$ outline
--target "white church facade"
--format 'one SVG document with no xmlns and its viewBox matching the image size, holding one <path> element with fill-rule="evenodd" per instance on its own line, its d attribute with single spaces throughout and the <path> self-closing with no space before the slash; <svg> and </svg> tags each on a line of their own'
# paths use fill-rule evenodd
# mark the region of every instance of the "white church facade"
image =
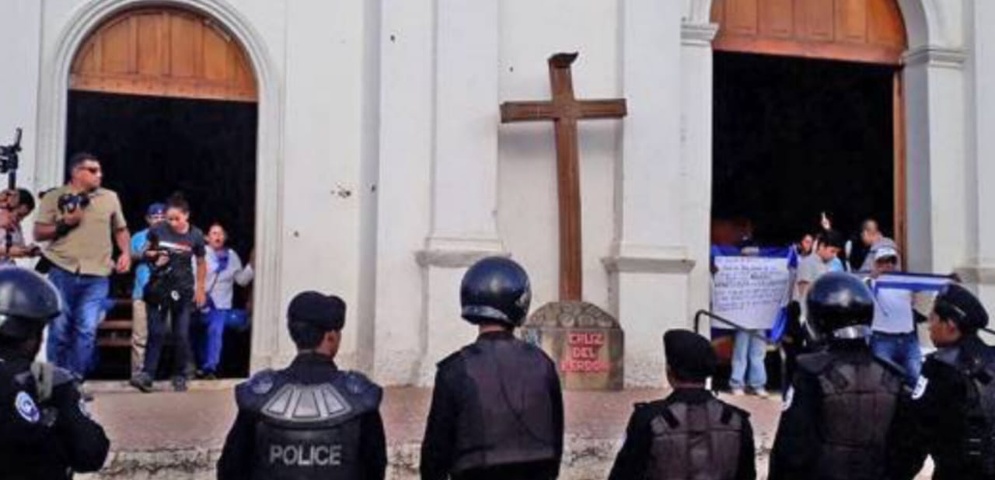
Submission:
<svg viewBox="0 0 995 480">
<path fill-rule="evenodd" d="M 533 279 L 533 308 L 556 299 L 558 272 L 556 161 L 552 127 L 548 122 L 502 126 L 498 113 L 501 101 L 549 99 L 546 57 L 555 52 L 580 52 L 572 71 L 578 98 L 626 98 L 627 118 L 581 123 L 580 141 L 584 298 L 616 316 L 625 332 L 626 385 L 663 384 L 662 334 L 667 328 L 690 327 L 694 311 L 708 307 L 713 128 L 713 40 L 721 27 L 713 22 L 711 0 L 4 0 L 0 14 L 0 142 L 19 125 L 26 130 L 19 181 L 37 191 L 60 184 L 67 154 L 67 103 L 73 61 L 90 35 L 109 20 L 136 8 L 177 8 L 209 19 L 241 46 L 254 76 L 258 107 L 256 142 L 254 317 L 251 350 L 252 369 L 283 365 L 296 354 L 285 329 L 284 310 L 293 294 L 310 288 L 342 295 L 349 307 L 340 362 L 388 385 L 430 384 L 437 361 L 474 338 L 475 331 L 459 319 L 458 286 L 465 267 L 485 255 L 510 255 L 524 265 Z M 995 301 L 995 115 L 995 59 L 995 7 L 989 0 L 887 0 L 900 10 L 908 44 L 901 56 L 904 122 L 904 213 L 907 268 L 919 272 L 956 272 L 992 306 Z M 752 3 L 792 4 L 792 0 L 758 0 Z"/>
</svg>

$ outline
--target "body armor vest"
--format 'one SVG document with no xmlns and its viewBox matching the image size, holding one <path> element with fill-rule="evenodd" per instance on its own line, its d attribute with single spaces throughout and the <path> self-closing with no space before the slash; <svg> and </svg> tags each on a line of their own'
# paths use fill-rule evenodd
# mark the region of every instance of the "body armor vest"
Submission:
<svg viewBox="0 0 995 480">
<path fill-rule="evenodd" d="M 831 352 L 826 352 L 804 356 L 799 359 L 800 366 L 808 373 L 815 376 L 820 386 L 821 394 L 821 419 L 819 427 L 823 444 L 816 471 L 828 478 L 849 479 L 879 479 L 884 475 L 886 437 L 896 408 L 898 396 L 902 387 L 902 377 L 900 373 L 873 356 L 868 351 L 846 356 Z"/>
<path fill-rule="evenodd" d="M 995 364 L 990 357 L 990 351 L 987 359 L 982 356 L 970 356 L 962 358 L 960 348 L 942 349 L 934 355 L 937 360 L 953 367 L 963 375 L 966 396 L 964 408 L 963 443 L 961 450 L 965 464 L 970 465 L 973 471 L 983 474 L 985 478 L 995 477 Z"/>
<path fill-rule="evenodd" d="M 458 416 L 456 447 L 457 455 L 453 468 L 454 474 L 473 469 L 556 459 L 556 434 L 553 417 L 553 402 L 548 385 L 559 380 L 549 378 L 551 362 L 539 348 L 517 340 L 501 341 L 480 341 L 466 347 L 458 353 L 476 390 Z"/>
<path fill-rule="evenodd" d="M 31 432 L 36 436 L 27 443 L 33 445 L 33 449 L 22 449 L 9 452 L 0 452 L 0 463 L 7 468 L 0 473 L 0 478 L 6 480 L 71 479 L 71 473 L 64 461 L 65 457 L 57 437 L 58 431 L 51 428 L 57 418 L 55 407 L 45 407 L 40 394 L 41 388 L 31 370 L 32 365 L 27 362 L 8 362 L 0 357 L 0 390 L 6 394 L 18 392 L 31 398 L 31 409 L 19 398 L 11 395 L 11 399 L 18 398 L 17 403 L 3 404 L 0 408 L 17 408 L 21 418 L 27 418 L 32 412 L 36 415 L 37 431 Z M 52 373 L 59 372 L 60 379 L 65 376 L 61 370 L 53 367 L 46 367 Z"/>
<path fill-rule="evenodd" d="M 658 416 L 652 419 L 650 425 L 653 434 L 647 478 L 654 480 L 723 480 L 736 478 L 745 417 L 741 413 L 715 399 L 700 404 L 676 403 L 665 406 Z"/>
<path fill-rule="evenodd" d="M 239 387 L 237 394 L 240 408 L 255 413 L 258 419 L 255 431 L 255 463 L 253 479 L 301 480 L 319 478 L 360 479 L 362 474 L 359 460 L 360 416 L 378 408 L 382 390 L 361 375 L 349 372 L 337 372 L 329 382 L 309 384 L 296 383 L 286 371 L 274 373 L 267 371 L 258 374 L 248 383 Z"/>
</svg>

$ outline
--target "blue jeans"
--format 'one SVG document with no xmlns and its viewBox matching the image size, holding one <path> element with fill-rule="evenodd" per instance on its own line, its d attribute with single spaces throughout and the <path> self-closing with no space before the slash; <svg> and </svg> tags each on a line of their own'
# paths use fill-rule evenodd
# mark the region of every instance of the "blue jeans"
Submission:
<svg viewBox="0 0 995 480">
<path fill-rule="evenodd" d="M 144 363 L 143 372 L 147 374 L 154 379 L 157 371 L 161 354 L 166 341 L 167 329 L 167 319 L 171 319 L 174 344 L 174 362 L 172 373 L 174 377 L 187 377 L 186 369 L 190 351 L 189 333 L 191 313 L 193 309 L 193 303 L 187 295 L 177 301 L 161 305 L 147 304 L 148 333 L 146 354 Z"/>
<path fill-rule="evenodd" d="M 109 279 L 105 277 L 75 274 L 53 266 L 47 276 L 59 292 L 63 303 L 62 312 L 50 325 L 46 351 L 49 361 L 60 367 L 64 368 L 83 378 L 92 366 L 92 360 L 95 348 L 96 331 L 103 312 L 103 302 L 109 294 Z"/>
<path fill-rule="evenodd" d="M 890 334 L 879 332 L 874 332 L 871 344 L 874 355 L 892 362 L 903 368 L 905 372 L 905 379 L 908 385 L 914 386 L 919 376 L 923 360 L 918 338 L 915 331 L 902 334 Z"/>
<path fill-rule="evenodd" d="M 202 372 L 215 373 L 220 362 L 223 344 L 224 332 L 226 328 L 232 328 L 243 332 L 248 326 L 246 311 L 236 309 L 211 309 L 205 312 L 200 313 L 200 317 L 203 327 L 203 331 L 198 330 L 201 334 L 197 340 L 197 353 L 200 361 L 199 365 Z"/>
<path fill-rule="evenodd" d="M 201 314 L 201 318 L 204 326 L 203 336 L 198 343 L 198 351 L 200 360 L 200 369 L 205 372 L 213 373 L 216 372 L 221 356 L 225 325 L 229 310 L 212 309 Z"/>
<path fill-rule="evenodd" d="M 737 330 L 735 335 L 730 386 L 735 389 L 742 389 L 746 385 L 754 389 L 763 388 L 767 382 L 764 360 L 766 352 L 766 343 L 762 340 L 745 331 Z M 757 330 L 752 333 L 762 336 L 764 332 Z"/>
</svg>

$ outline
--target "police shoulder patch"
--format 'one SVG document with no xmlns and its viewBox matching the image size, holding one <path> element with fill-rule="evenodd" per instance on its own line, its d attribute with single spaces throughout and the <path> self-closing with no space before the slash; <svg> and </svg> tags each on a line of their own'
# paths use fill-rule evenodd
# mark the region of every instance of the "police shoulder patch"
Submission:
<svg viewBox="0 0 995 480">
<path fill-rule="evenodd" d="M 794 392 L 795 392 L 793 387 L 789 387 L 785 395 L 782 405 L 782 411 L 787 411 L 792 405 L 794 396 Z"/>
<path fill-rule="evenodd" d="M 249 385 L 251 392 L 257 395 L 264 395 L 270 392 L 274 386 L 273 371 L 271 370 L 263 370 L 254 375 L 249 381 Z"/>
<path fill-rule="evenodd" d="M 78 403 L 78 408 L 80 412 L 84 417 L 88 418 L 92 418 L 91 414 L 87 408 L 84 400 L 80 399 Z"/>
<path fill-rule="evenodd" d="M 348 371 L 345 375 L 345 387 L 352 395 L 359 395 L 371 388 L 375 386 L 364 374 L 353 371 Z"/>
<path fill-rule="evenodd" d="M 23 391 L 20 391 L 15 398 L 15 408 L 19 415 L 25 420 L 30 423 L 37 423 L 40 419 L 40 411 L 30 395 Z"/>
<path fill-rule="evenodd" d="M 920 375 L 917 381 L 914 389 L 911 395 L 912 400 L 917 400 L 921 398 L 925 394 L 929 381 L 925 376 Z"/>
</svg>

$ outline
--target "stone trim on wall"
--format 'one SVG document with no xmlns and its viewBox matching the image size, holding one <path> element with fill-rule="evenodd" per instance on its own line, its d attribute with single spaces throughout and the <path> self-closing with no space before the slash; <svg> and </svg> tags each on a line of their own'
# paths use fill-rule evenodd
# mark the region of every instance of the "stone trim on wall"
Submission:
<svg viewBox="0 0 995 480">
<path fill-rule="evenodd" d="M 967 50 L 960 48 L 948 48 L 928 45 L 913 49 L 906 53 L 903 58 L 903 63 L 907 66 L 911 66 L 926 65 L 930 67 L 947 68 L 959 70 L 963 69 L 968 56 Z"/>
<path fill-rule="evenodd" d="M 682 45 L 687 46 L 710 46 L 718 32 L 718 25 L 711 23 L 691 24 L 693 23 L 683 23 L 681 31 Z"/>
<path fill-rule="evenodd" d="M 601 260 L 608 273 L 649 273 L 672 274 L 688 274 L 694 267 L 697 261 L 684 255 L 667 256 L 650 255 L 615 255 Z"/>
</svg>

